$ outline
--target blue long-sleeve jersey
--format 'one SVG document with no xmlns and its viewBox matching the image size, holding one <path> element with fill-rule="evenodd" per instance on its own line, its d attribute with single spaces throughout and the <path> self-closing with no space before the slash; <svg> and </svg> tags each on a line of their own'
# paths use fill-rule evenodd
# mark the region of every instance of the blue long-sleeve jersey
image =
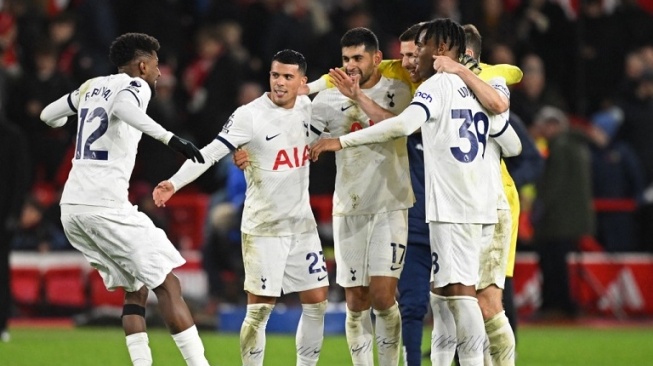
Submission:
<svg viewBox="0 0 653 366">
<path fill-rule="evenodd" d="M 429 246 L 429 228 L 426 222 L 425 207 L 425 194 L 424 161 L 424 156 L 422 144 L 422 137 L 421 133 L 415 133 L 407 137 L 407 148 L 410 167 L 411 182 L 416 201 L 412 208 L 409 209 L 408 216 L 408 244 L 422 245 Z"/>
</svg>

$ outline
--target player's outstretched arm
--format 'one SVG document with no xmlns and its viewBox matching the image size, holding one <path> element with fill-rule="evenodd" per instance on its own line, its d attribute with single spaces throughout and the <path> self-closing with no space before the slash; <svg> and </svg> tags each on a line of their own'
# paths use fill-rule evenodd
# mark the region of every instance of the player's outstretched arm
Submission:
<svg viewBox="0 0 653 366">
<path fill-rule="evenodd" d="M 175 135 L 173 135 L 168 142 L 168 147 L 182 154 L 188 159 L 192 160 L 193 162 L 204 163 L 205 161 L 200 151 L 195 145 L 190 142 Z"/>
<path fill-rule="evenodd" d="M 410 135 L 423 125 L 428 120 L 428 113 L 424 105 L 410 104 L 402 113 L 397 116 L 390 118 L 383 123 L 376 124 L 367 128 L 363 129 L 336 138 L 324 138 L 317 141 L 311 148 L 311 159 L 316 162 L 320 154 L 325 151 L 336 151 L 345 148 L 388 141 L 397 138 Z"/>
<path fill-rule="evenodd" d="M 314 162 L 318 160 L 319 156 L 322 152 L 333 151 L 338 151 L 342 149 L 342 146 L 338 138 L 321 138 L 312 146 L 310 150 L 311 158 Z"/>
<path fill-rule="evenodd" d="M 361 109 L 372 121 L 379 122 L 395 116 L 395 114 L 388 110 L 382 107 L 364 93 L 361 91 L 359 83 L 360 77 L 359 75 L 352 77 L 348 75 L 342 69 L 330 69 L 329 74 L 333 83 L 342 94 L 356 102 Z"/>
<path fill-rule="evenodd" d="M 67 121 L 67 117 L 76 114 L 76 110 L 71 109 L 70 98 L 70 94 L 68 94 L 63 96 L 57 100 L 51 103 L 44 108 L 40 115 L 40 119 L 44 122 L 49 126 L 55 128 L 61 127 L 65 125 Z"/>
<path fill-rule="evenodd" d="M 144 112 L 136 103 L 136 100 L 128 92 L 119 92 L 115 99 L 112 114 L 119 119 L 142 132 L 162 142 L 183 155 L 188 159 L 202 163 L 204 163 L 204 159 L 198 149 L 190 142 L 180 138 L 167 130 L 161 126 Z"/>
<path fill-rule="evenodd" d="M 170 199 L 175 192 L 175 188 L 171 182 L 166 180 L 159 183 L 155 188 L 152 193 L 153 199 L 157 207 L 165 207 L 165 203 Z"/>
<path fill-rule="evenodd" d="M 490 137 L 494 139 L 499 145 L 501 149 L 501 153 L 502 157 L 511 157 L 519 155 L 521 153 L 522 147 L 521 141 L 518 135 L 508 120 L 499 119 L 504 123 L 502 124 L 497 124 L 493 123 L 490 127 Z"/>
<path fill-rule="evenodd" d="M 501 94 L 491 86 L 485 82 L 465 66 L 447 56 L 434 56 L 434 69 L 438 72 L 445 72 L 458 75 L 474 93 L 482 105 L 490 112 L 494 114 L 499 114 L 507 111 L 510 105 L 508 98 Z"/>
</svg>

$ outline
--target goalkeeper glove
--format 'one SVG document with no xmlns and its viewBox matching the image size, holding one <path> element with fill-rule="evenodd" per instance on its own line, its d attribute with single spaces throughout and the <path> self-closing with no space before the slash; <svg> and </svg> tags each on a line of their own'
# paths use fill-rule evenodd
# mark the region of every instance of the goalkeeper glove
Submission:
<svg viewBox="0 0 653 366">
<path fill-rule="evenodd" d="M 481 73 L 482 69 L 480 66 L 478 61 L 470 55 L 464 54 L 459 60 L 459 62 L 465 66 L 477 75 Z"/>
<path fill-rule="evenodd" d="M 198 162 L 203 164 L 205 161 L 201 153 L 194 144 L 175 135 L 169 140 L 168 145 L 170 148 L 184 155 L 188 159 L 190 159 L 194 162 Z"/>
</svg>

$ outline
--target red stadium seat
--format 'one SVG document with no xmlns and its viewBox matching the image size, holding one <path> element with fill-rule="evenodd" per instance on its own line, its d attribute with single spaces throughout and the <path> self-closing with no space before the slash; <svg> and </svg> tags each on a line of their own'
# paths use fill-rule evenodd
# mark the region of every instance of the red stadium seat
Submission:
<svg viewBox="0 0 653 366">
<path fill-rule="evenodd" d="M 47 305 L 51 305 L 64 307 L 83 308 L 87 305 L 85 289 L 85 283 L 81 267 L 64 267 L 62 268 L 56 268 L 48 269 L 44 274 L 45 301 Z"/>
<path fill-rule="evenodd" d="M 90 294 L 90 303 L 92 307 L 101 307 L 105 306 L 116 307 L 122 307 L 124 300 L 124 289 L 118 289 L 114 291 L 108 291 L 105 286 L 101 277 L 97 270 L 91 270 L 88 275 L 88 283 Z"/>
<path fill-rule="evenodd" d="M 11 268 L 11 291 L 12 297 L 15 303 L 21 305 L 35 305 L 41 302 L 41 294 L 42 286 L 41 273 L 38 268 Z"/>
<path fill-rule="evenodd" d="M 168 235 L 171 241 L 181 250 L 199 250 L 203 243 L 204 224 L 208 209 L 209 201 L 209 197 L 204 194 L 195 193 L 191 194 L 183 194 L 175 195 L 165 204 L 170 212 L 169 229 Z"/>
</svg>

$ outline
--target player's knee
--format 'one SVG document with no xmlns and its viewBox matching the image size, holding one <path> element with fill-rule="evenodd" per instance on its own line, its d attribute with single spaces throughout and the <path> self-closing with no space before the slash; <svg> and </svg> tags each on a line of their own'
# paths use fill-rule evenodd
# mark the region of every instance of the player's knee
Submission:
<svg viewBox="0 0 653 366">
<path fill-rule="evenodd" d="M 370 301 L 370 293 L 367 288 L 359 287 L 355 287 L 353 288 L 346 288 L 345 291 L 346 301 L 348 309 L 355 311 L 362 311 L 370 308 L 372 305 Z"/>
<path fill-rule="evenodd" d="M 371 294 L 371 304 L 373 309 L 378 310 L 385 310 L 393 306 L 396 302 L 394 295 L 390 296 L 390 295 L 383 293 L 379 292 L 377 293 Z"/>
<path fill-rule="evenodd" d="M 129 315 L 136 315 L 144 318 L 145 316 L 146 311 L 145 307 L 135 304 L 125 304 L 124 303 L 121 317 L 123 317 Z"/>
<path fill-rule="evenodd" d="M 426 315 L 428 311 L 429 306 L 428 297 L 425 301 L 420 302 L 413 299 L 415 301 L 405 301 L 399 300 L 399 304 L 401 313 L 403 318 L 414 319 L 423 319 Z"/>
<path fill-rule="evenodd" d="M 179 279 L 171 272 L 167 274 L 164 280 L 160 285 L 153 289 L 154 293 L 158 296 L 161 291 L 165 291 L 171 294 L 176 294 L 181 292 L 181 287 Z"/>
<path fill-rule="evenodd" d="M 501 296 L 485 296 L 482 294 L 478 294 L 477 298 L 484 320 L 488 320 L 500 312 L 503 311 L 503 307 L 502 303 Z"/>
<path fill-rule="evenodd" d="M 149 290 L 144 286 L 139 289 L 139 290 L 131 292 L 125 292 L 125 304 L 134 304 L 142 306 L 145 306 L 149 294 Z"/>
<path fill-rule="evenodd" d="M 396 302 L 396 286 L 397 280 L 393 278 L 375 277 L 371 282 L 369 290 L 369 296 L 372 308 L 379 310 L 384 310 L 393 306 Z"/>
</svg>

